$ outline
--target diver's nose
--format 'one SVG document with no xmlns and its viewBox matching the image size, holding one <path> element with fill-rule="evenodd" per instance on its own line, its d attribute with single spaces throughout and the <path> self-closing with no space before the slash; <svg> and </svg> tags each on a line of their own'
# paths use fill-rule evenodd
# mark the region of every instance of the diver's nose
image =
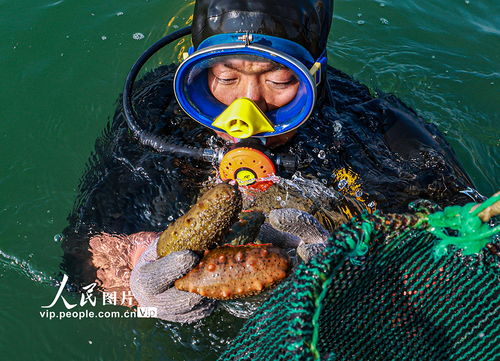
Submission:
<svg viewBox="0 0 500 361">
<path fill-rule="evenodd" d="M 254 79 L 250 79 L 246 84 L 245 93 L 244 97 L 248 98 L 255 102 L 260 109 L 264 112 L 268 111 L 267 104 L 265 100 L 263 89 L 262 90 L 263 85 L 260 84 L 258 80 Z"/>
</svg>

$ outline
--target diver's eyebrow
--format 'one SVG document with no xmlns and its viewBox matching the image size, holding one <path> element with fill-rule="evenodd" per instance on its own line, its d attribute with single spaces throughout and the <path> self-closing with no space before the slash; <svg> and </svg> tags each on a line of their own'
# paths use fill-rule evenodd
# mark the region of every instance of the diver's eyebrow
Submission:
<svg viewBox="0 0 500 361">
<path fill-rule="evenodd" d="M 276 70 L 287 69 L 284 65 L 278 64 L 270 64 L 274 66 L 268 69 L 263 71 L 259 71 L 251 72 L 245 71 L 238 67 L 230 63 L 224 63 L 223 65 L 226 67 L 239 72 L 246 75 L 259 74 L 264 73 L 271 72 Z"/>
</svg>

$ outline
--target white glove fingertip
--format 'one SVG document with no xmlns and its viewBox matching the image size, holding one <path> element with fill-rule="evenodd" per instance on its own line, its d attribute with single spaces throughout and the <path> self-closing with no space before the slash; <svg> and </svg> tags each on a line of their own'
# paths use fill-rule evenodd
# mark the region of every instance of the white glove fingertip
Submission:
<svg viewBox="0 0 500 361">
<path fill-rule="evenodd" d="M 297 254 L 304 262 L 305 263 L 309 263 L 310 260 L 323 251 L 326 247 L 326 243 L 320 243 L 308 244 L 301 242 L 301 243 L 297 248 Z"/>
</svg>

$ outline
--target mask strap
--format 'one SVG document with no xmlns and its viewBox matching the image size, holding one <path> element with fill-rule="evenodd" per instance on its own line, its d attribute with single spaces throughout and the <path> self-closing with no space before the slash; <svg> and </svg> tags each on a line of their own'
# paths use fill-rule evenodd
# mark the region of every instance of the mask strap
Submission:
<svg viewBox="0 0 500 361">
<path fill-rule="evenodd" d="M 327 60 L 326 53 L 326 49 L 320 56 L 309 70 L 310 74 L 314 77 L 316 85 L 316 86 L 320 84 L 322 76 L 322 73 L 326 70 Z"/>
</svg>

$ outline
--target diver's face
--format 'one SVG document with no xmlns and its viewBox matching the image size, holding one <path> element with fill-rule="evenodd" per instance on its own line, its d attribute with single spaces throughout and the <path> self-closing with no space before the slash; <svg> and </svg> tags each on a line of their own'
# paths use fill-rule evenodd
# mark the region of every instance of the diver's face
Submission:
<svg viewBox="0 0 500 361">
<path fill-rule="evenodd" d="M 262 111 L 267 112 L 278 108 L 287 104 L 294 99 L 298 91 L 299 83 L 295 75 L 291 70 L 271 62 L 263 61 L 254 61 L 239 59 L 227 59 L 227 60 L 215 63 L 210 69 L 208 73 L 208 78 L 209 88 L 214 97 L 225 105 L 229 105 L 236 99 L 245 97 L 254 101 Z M 286 143 L 295 133 L 294 131 L 280 135 L 266 138 L 267 142 L 266 145 L 272 148 Z M 223 132 L 216 132 L 218 135 L 227 140 L 234 141 L 234 138 Z"/>
<path fill-rule="evenodd" d="M 299 83 L 294 73 L 290 70 L 284 67 L 277 66 L 276 63 L 261 61 L 263 62 L 238 59 L 227 59 L 227 60 L 215 63 L 210 69 L 208 77 L 209 87 L 214 97 L 225 105 L 229 105 L 236 99 L 245 97 L 251 99 L 258 105 L 261 110 L 265 112 L 276 109 L 289 103 L 297 94 Z"/>
</svg>

